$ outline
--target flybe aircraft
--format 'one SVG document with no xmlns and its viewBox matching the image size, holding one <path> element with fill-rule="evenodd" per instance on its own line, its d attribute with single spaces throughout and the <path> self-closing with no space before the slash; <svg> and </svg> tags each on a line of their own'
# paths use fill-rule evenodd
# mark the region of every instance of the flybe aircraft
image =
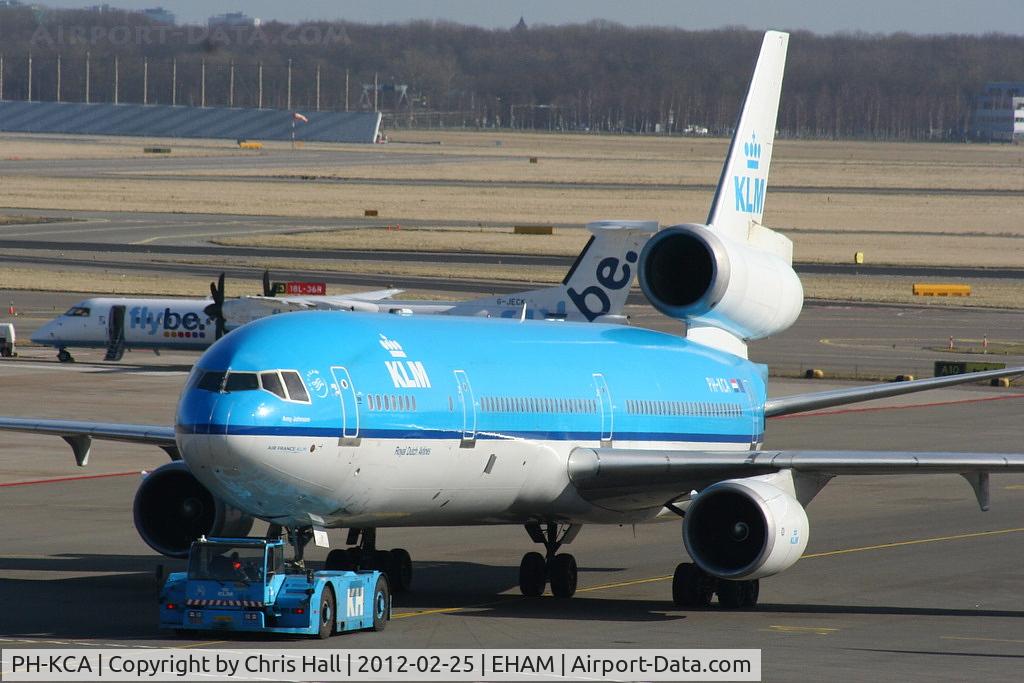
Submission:
<svg viewBox="0 0 1024 683">
<path fill-rule="evenodd" d="M 690 558 L 676 567 L 671 596 L 679 606 L 707 606 L 715 596 L 722 607 L 749 608 L 757 604 L 761 579 L 784 571 L 802 556 L 811 533 L 805 508 L 830 479 L 839 475 L 949 473 L 965 477 L 985 510 L 991 472 L 1024 471 L 1024 454 L 788 451 L 764 450 L 765 419 L 771 417 L 1022 372 L 1022 368 L 768 399 L 766 367 L 745 359 L 745 343 L 788 328 L 802 308 L 802 289 L 790 263 L 790 242 L 761 225 L 788 34 L 769 31 L 765 38 L 707 222 L 664 228 L 648 241 L 637 261 L 642 289 L 656 308 L 687 323 L 687 337 L 616 325 L 475 317 L 397 316 L 315 311 L 265 317 L 224 336 L 200 357 L 181 394 L 173 427 L 4 418 L 0 427 L 62 436 L 84 466 L 94 438 L 158 445 L 173 459 L 144 478 L 134 499 L 134 523 L 142 538 L 159 553 L 181 557 L 199 535 L 244 535 L 256 518 L 269 522 L 271 534 L 287 533 L 300 563 L 306 543 L 328 544 L 327 529 L 347 529 L 347 548 L 335 548 L 327 557 L 328 568 L 383 567 L 396 591 L 410 587 L 413 569 L 407 551 L 378 549 L 377 529 L 434 525 L 521 525 L 542 551 L 524 553 L 518 582 L 524 595 L 573 596 L 577 582 L 577 561 L 565 549 L 586 525 L 625 524 L 681 518 L 682 545 Z M 626 278 L 608 266 L 607 277 Z"/>
<path fill-rule="evenodd" d="M 74 361 L 69 348 L 107 348 L 106 360 L 120 360 L 127 349 L 149 349 L 204 350 L 228 331 L 268 315 L 301 310 L 333 310 L 414 314 L 434 314 L 613 322 L 625 322 L 623 311 L 643 245 L 658 228 L 656 221 L 602 221 L 587 225 L 592 235 L 561 284 L 556 286 L 465 301 L 423 301 L 394 299 L 402 290 L 390 289 L 341 295 L 311 296 L 274 296 L 266 273 L 263 296 L 247 296 L 225 299 L 223 274 L 217 284 L 211 283 L 211 299 L 94 297 L 79 302 L 37 330 L 31 337 L 33 343 L 55 347 L 62 362 Z"/>
</svg>

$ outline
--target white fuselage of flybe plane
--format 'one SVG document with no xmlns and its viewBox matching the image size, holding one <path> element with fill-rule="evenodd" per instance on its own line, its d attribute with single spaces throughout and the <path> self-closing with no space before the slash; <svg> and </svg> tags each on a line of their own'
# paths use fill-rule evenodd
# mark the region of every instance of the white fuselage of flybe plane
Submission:
<svg viewBox="0 0 1024 683">
<path fill-rule="evenodd" d="M 567 462 L 573 448 L 615 444 L 616 448 L 750 450 L 762 441 L 765 386 L 763 367 L 668 334 L 619 326 L 543 321 L 472 320 L 443 317 L 403 318 L 357 313 L 309 312 L 258 320 L 223 338 L 200 358 L 180 401 L 176 423 L 178 447 L 191 472 L 218 497 L 249 514 L 292 528 L 310 524 L 311 518 L 328 527 L 358 527 L 503 523 L 558 519 L 570 522 L 626 522 L 654 518 L 663 506 L 617 512 L 583 501 L 568 480 Z"/>
<path fill-rule="evenodd" d="M 207 348 L 214 339 L 215 331 L 214 324 L 203 309 L 213 303 L 211 299 L 153 298 L 130 299 L 106 297 L 84 299 L 38 329 L 31 337 L 33 343 L 61 348 L 66 347 L 105 348 L 111 340 L 111 330 L 118 315 L 123 316 L 124 344 L 130 348 L 186 349 L 195 350 Z"/>
</svg>

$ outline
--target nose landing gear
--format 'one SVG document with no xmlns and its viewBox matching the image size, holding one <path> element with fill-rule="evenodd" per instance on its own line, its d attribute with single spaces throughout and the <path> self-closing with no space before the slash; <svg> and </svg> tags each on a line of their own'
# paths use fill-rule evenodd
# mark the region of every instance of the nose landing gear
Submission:
<svg viewBox="0 0 1024 683">
<path fill-rule="evenodd" d="M 578 569 L 576 561 L 572 554 L 557 552 L 562 545 L 571 543 L 580 530 L 581 525 L 571 524 L 560 531 L 559 524 L 547 523 L 543 530 L 538 522 L 524 525 L 532 540 L 545 546 L 546 556 L 536 552 L 526 553 L 521 561 L 519 575 L 519 584 L 522 595 L 536 597 L 543 594 L 546 584 L 550 582 L 552 595 L 559 598 L 568 598 L 573 596 L 577 588 Z"/>
</svg>

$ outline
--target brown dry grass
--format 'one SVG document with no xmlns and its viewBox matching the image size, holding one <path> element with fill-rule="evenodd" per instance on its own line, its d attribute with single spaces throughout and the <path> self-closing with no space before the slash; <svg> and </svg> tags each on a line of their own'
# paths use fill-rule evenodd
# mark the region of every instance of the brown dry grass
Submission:
<svg viewBox="0 0 1024 683">
<path fill-rule="evenodd" d="M 0 135 L 0 160 L 12 161 L 27 160 L 104 159 L 133 158 L 149 156 L 143 152 L 143 147 L 156 146 L 172 147 L 171 156 L 185 156 L 194 157 L 253 154 L 239 149 L 233 141 L 223 140 L 194 140 L 151 138 L 133 138 L 102 136 L 46 136 L 30 134 L 4 133 Z"/>
<path fill-rule="evenodd" d="M 959 307 L 1024 308 L 1024 284 L 1010 279 L 989 279 L 975 278 L 965 282 L 972 285 L 972 294 L 968 297 L 925 297 L 912 295 L 912 285 L 916 282 L 948 282 L 949 279 L 879 276 L 810 275 L 801 275 L 807 299 L 834 301 L 897 303 L 941 307 Z"/>
<path fill-rule="evenodd" d="M 727 140 L 706 139 L 474 132 L 398 131 L 392 137 L 412 144 L 373 145 L 310 145 L 310 165 L 294 166 L 296 154 L 287 150 L 287 143 L 268 143 L 263 159 L 270 164 L 257 170 L 227 169 L 223 180 L 194 180 L 154 174 L 151 178 L 55 178 L 44 175 L 0 177 L 0 204 L 11 207 L 362 218 L 364 208 L 378 208 L 382 224 L 422 219 L 443 227 L 466 222 L 577 225 L 604 218 L 648 219 L 667 224 L 705 219 L 711 192 L 642 187 L 655 184 L 716 183 Z M 962 196 L 956 189 L 992 189 L 1024 191 L 1024 147 L 1001 145 L 903 144 L 779 140 L 772 163 L 772 185 L 820 187 L 851 185 L 879 189 L 878 193 L 849 194 L 769 192 L 765 222 L 793 238 L 797 261 L 849 262 L 855 251 L 865 252 L 868 263 L 1007 266 L 1024 264 L 1024 248 L 1021 241 L 1024 195 Z M 338 231 L 280 236 L 232 237 L 229 243 L 322 248 L 371 248 L 576 254 L 587 235 L 583 230 L 561 230 L 553 237 L 514 237 L 503 231 L 413 231 Z M 69 141 L 3 135 L 0 156 L 14 151 L 38 158 L 91 158 L 141 155 L 141 146 L 157 141 L 101 138 Z M 227 141 L 164 141 L 182 154 L 244 154 Z M 632 183 L 633 189 L 607 190 L 584 187 L 511 187 L 500 184 L 509 181 Z M 376 184 L 377 179 L 494 180 L 495 187 Z M 357 178 L 345 183 L 267 183 L 263 175 L 311 175 Z M 940 195 L 884 194 L 884 188 L 917 187 L 950 191 Z M 367 163 L 341 165 L 348 156 L 332 161 L 331 150 L 366 156 Z M 422 156 L 425 163 L 401 163 L 407 155 Z M 194 170 L 180 171 L 192 175 L 204 172 L 199 159 Z M 390 263 L 387 272 L 400 274 Z"/>
<path fill-rule="evenodd" d="M 438 134 L 444 145 L 416 144 L 381 146 L 371 149 L 386 158 L 390 155 L 428 155 L 435 158 L 432 163 L 355 165 L 319 159 L 306 168 L 272 167 L 230 172 L 235 176 L 317 176 L 350 179 L 467 179 L 497 182 L 512 181 L 661 184 L 716 184 L 728 142 L 722 139 L 523 134 L 491 135 L 467 132 Z M 960 145 L 777 140 L 772 163 L 772 184 L 814 187 L 851 186 L 874 188 L 911 187 L 924 188 L 1024 190 L 1024 149 L 1008 145 Z M 345 153 L 371 150 L 347 147 Z M 217 171 L 199 171 L 204 174 L 217 175 Z M 537 164 L 529 163 L 529 157 L 537 157 Z"/>
<path fill-rule="evenodd" d="M 555 229 L 553 235 L 515 235 L 513 229 L 467 228 L 434 229 L 416 228 L 389 229 L 382 228 L 347 229 L 252 236 L 215 238 L 211 242 L 224 245 L 255 245 L 263 247 L 283 247 L 315 250 L 328 249 L 340 249 L 392 251 L 456 252 L 471 253 L 558 255 L 570 256 L 578 254 L 591 236 L 590 232 L 584 229 L 569 228 Z"/>
</svg>

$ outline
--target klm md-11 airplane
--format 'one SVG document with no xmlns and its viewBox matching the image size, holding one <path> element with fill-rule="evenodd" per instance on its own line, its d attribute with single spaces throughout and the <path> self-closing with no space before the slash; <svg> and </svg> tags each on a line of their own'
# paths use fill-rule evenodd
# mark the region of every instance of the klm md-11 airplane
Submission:
<svg viewBox="0 0 1024 683">
<path fill-rule="evenodd" d="M 1024 471 L 1024 454 L 777 451 L 762 449 L 766 418 L 1023 372 L 1023 368 L 768 399 L 766 367 L 746 360 L 746 342 L 781 331 L 793 323 L 802 307 L 802 289 L 791 262 L 790 241 L 761 225 L 788 34 L 767 32 L 707 222 L 665 228 L 647 242 L 637 262 L 642 289 L 658 310 L 687 323 L 687 337 L 617 325 L 437 316 L 384 316 L 359 313 L 301 312 L 260 319 L 227 335 L 203 354 L 182 391 L 174 427 L 5 418 L 0 428 L 60 435 L 70 444 L 80 465 L 86 463 L 93 438 L 157 445 L 174 459 L 145 477 L 134 499 L 134 522 L 142 538 L 159 553 L 180 557 L 202 535 L 245 535 L 256 517 L 271 524 L 270 534 L 288 533 L 298 563 L 309 540 L 325 545 L 327 529 L 348 528 L 348 546 L 329 553 L 328 568 L 374 567 L 386 570 L 394 590 L 409 589 L 413 568 L 407 551 L 377 549 L 376 530 L 383 527 L 520 524 L 544 551 L 524 554 L 518 578 L 522 594 L 572 597 L 578 584 L 576 560 L 563 550 L 587 524 L 629 524 L 682 517 L 682 540 L 690 559 L 676 567 L 671 595 L 678 606 L 707 606 L 715 595 L 722 607 L 751 608 L 758 600 L 760 579 L 782 572 L 802 557 L 810 534 L 806 506 L 834 475 L 952 473 L 965 477 L 985 510 L 991 472 Z"/>
</svg>

